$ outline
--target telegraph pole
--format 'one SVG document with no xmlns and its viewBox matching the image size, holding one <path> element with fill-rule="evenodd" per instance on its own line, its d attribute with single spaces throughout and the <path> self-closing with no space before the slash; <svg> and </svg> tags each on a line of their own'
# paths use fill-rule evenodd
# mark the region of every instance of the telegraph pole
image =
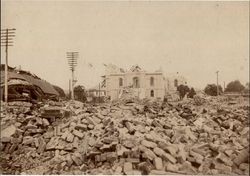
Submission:
<svg viewBox="0 0 250 176">
<path fill-rule="evenodd" d="M 101 86 L 99 82 L 99 104 L 100 102 L 100 92 L 101 94 L 100 89 Z"/>
<path fill-rule="evenodd" d="M 4 92 L 5 97 L 5 101 L 7 104 L 8 100 L 8 48 L 9 46 L 13 46 L 13 39 L 15 32 L 16 29 L 12 29 L 6 28 L 8 29 L 1 29 L 1 47 L 5 47 L 6 58 L 5 65 L 5 93 Z"/>
<path fill-rule="evenodd" d="M 216 71 L 217 79 L 217 96 L 219 96 L 219 92 L 218 79 L 218 75 L 219 71 Z"/>
<path fill-rule="evenodd" d="M 71 71 L 72 71 L 72 77 L 71 88 L 72 86 L 71 91 L 71 99 L 74 100 L 74 84 L 75 84 L 77 80 L 74 79 L 74 74 L 75 68 L 77 65 L 78 52 L 67 52 L 66 55 L 68 59 L 68 63 Z"/>
</svg>

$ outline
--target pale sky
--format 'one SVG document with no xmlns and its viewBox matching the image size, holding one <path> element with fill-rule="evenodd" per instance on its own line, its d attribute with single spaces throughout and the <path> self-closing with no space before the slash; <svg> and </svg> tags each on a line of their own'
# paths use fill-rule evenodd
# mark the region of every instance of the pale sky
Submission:
<svg viewBox="0 0 250 176">
<path fill-rule="evenodd" d="M 219 83 L 223 86 L 223 80 L 227 83 L 238 78 L 244 85 L 249 79 L 249 2 L 158 2 L 101 2 L 73 1 L 6 1 L 1 1 L 2 5 L 1 12 L 1 28 L 16 28 L 16 36 L 14 40 L 14 46 L 9 48 L 9 66 L 17 66 L 21 65 L 22 69 L 30 71 L 53 84 L 58 85 L 64 89 L 68 89 L 69 80 L 71 75 L 66 57 L 66 51 L 78 51 L 79 55 L 76 73 L 78 83 L 88 88 L 96 85 L 100 80 L 100 76 L 104 74 L 104 68 L 103 63 L 113 63 L 128 70 L 132 65 L 137 64 L 146 70 L 153 71 L 162 68 L 166 74 L 169 73 L 178 72 L 187 78 L 189 86 L 203 89 L 208 83 L 216 83 L 216 71 L 219 70 Z M 5 52 L 1 46 L 1 62 L 5 64 Z M 90 68 L 87 63 L 91 63 L 94 67 Z"/>
</svg>

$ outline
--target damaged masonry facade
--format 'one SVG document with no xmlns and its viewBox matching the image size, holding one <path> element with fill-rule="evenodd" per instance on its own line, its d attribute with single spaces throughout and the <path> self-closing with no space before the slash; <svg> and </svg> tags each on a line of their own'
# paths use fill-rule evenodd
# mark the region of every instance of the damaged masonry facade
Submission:
<svg viewBox="0 0 250 176">
<path fill-rule="evenodd" d="M 130 70 L 126 71 L 114 65 L 110 64 L 106 66 L 105 76 L 103 76 L 103 82 L 102 87 L 104 87 L 106 91 L 106 95 L 112 100 L 120 99 L 124 93 L 130 91 L 131 95 L 140 99 L 146 98 L 153 99 L 159 99 L 163 100 L 164 96 L 168 93 L 175 92 L 178 85 L 188 83 L 184 77 L 177 74 L 171 74 L 164 76 L 163 70 L 159 70 L 154 72 L 147 72 L 137 65 L 132 66 Z"/>
</svg>

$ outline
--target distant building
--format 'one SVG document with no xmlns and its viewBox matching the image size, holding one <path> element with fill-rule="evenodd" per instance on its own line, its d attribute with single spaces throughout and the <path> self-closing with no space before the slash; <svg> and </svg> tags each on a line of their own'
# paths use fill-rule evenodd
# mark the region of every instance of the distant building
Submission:
<svg viewBox="0 0 250 176">
<path fill-rule="evenodd" d="M 104 82 L 105 83 L 101 86 L 105 88 L 106 94 L 112 100 L 118 99 L 126 87 L 133 88 L 133 95 L 141 99 L 145 98 L 154 99 L 163 99 L 167 92 L 171 90 L 176 91 L 176 85 L 181 84 L 186 81 L 180 77 L 170 77 L 166 79 L 162 71 L 161 70 L 154 72 L 148 72 L 142 69 L 137 65 L 133 66 L 128 72 L 115 66 L 110 64 L 106 68 L 106 72 L 104 77 L 103 75 Z"/>
<path fill-rule="evenodd" d="M 175 72 L 177 73 L 168 73 L 165 77 L 165 84 L 167 92 L 172 92 L 176 91 L 178 86 L 182 84 L 182 85 L 186 85 L 187 83 L 187 81 L 185 77 L 179 74 L 179 72 Z"/>
<path fill-rule="evenodd" d="M 100 97 L 98 96 L 102 97 L 106 95 L 106 90 L 102 87 L 99 88 L 99 86 L 96 86 L 87 90 L 87 96 Z"/>
</svg>

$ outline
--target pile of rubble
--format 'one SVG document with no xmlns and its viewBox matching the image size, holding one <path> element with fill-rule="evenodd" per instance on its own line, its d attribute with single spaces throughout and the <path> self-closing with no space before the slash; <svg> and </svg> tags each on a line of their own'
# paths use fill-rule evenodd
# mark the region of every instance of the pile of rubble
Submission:
<svg viewBox="0 0 250 176">
<path fill-rule="evenodd" d="M 200 174 L 249 174 L 249 168 L 249 110 L 249 105 L 239 106 L 217 106 L 213 101 L 203 102 L 202 106 L 196 106 L 197 100 L 190 100 L 185 102 L 167 103 L 145 101 L 116 102 L 112 104 L 90 105 L 74 101 L 64 102 L 50 102 L 34 105 L 27 103 L 12 102 L 5 110 L 3 105 L 1 113 L 2 122 L 1 127 L 1 169 L 4 174 L 119 174 L 135 175 L 146 174 Z"/>
</svg>

